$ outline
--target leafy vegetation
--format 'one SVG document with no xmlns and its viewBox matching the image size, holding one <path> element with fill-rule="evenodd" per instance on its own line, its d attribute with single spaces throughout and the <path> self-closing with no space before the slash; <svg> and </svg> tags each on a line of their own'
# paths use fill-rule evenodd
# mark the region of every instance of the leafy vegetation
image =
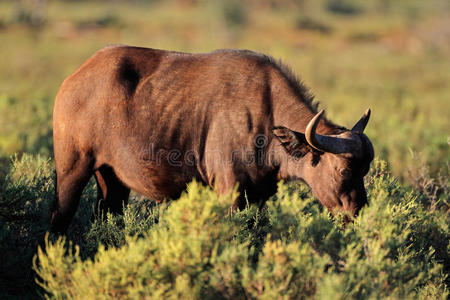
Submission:
<svg viewBox="0 0 450 300">
<path fill-rule="evenodd" d="M 0 1 L 0 55 L 7 59 L 0 60 L 0 251 L 0 298 L 112 298 L 221 298 L 296 299 L 391 298 L 447 299 L 450 262 L 449 211 L 449 147 L 448 143 L 450 78 L 450 54 L 448 28 L 450 9 L 446 0 L 419 1 L 359 0 L 233 1 L 176 0 L 164 1 L 66 1 Z M 367 130 L 378 157 L 366 179 L 370 203 L 353 224 L 343 226 L 339 217 L 333 219 L 300 183 L 281 184 L 278 192 L 262 211 L 253 206 L 231 215 L 229 197 L 219 197 L 212 191 L 194 182 L 180 199 L 169 204 L 158 204 L 134 194 L 122 217 L 110 215 L 93 219 L 97 189 L 92 181 L 85 190 L 74 221 L 64 238 L 48 235 L 49 205 L 53 201 L 55 180 L 52 153 L 51 115 L 54 97 L 62 81 L 99 48 L 112 43 L 119 43 L 190 52 L 210 51 L 217 48 L 245 48 L 270 54 L 285 61 L 311 88 L 333 121 L 351 127 L 369 105 L 374 113 Z"/>
<path fill-rule="evenodd" d="M 25 155 L 20 159 L 14 157 L 10 172 L 1 186 L 1 202 L 0 220 L 2 227 L 0 243 L 4 263 L 0 272 L 3 291 L 10 296 L 28 292 L 28 297 L 36 296 L 35 275 L 32 266 L 38 275 L 36 279 L 46 295 L 55 298 L 163 297 L 168 298 L 245 298 L 272 299 L 280 296 L 287 299 L 308 298 L 398 298 L 445 299 L 448 295 L 449 246 L 449 194 L 438 193 L 433 207 L 427 194 L 418 189 L 401 184 L 387 172 L 386 163 L 378 160 L 367 178 L 370 206 L 366 207 L 354 223 L 343 226 L 340 217 L 333 219 L 309 193 L 307 187 L 299 183 L 280 184 L 278 192 L 262 211 L 253 205 L 238 213 L 230 213 L 231 195 L 220 197 L 209 189 L 193 181 L 182 198 L 169 204 L 156 205 L 133 198 L 122 216 L 110 216 L 91 221 L 94 209 L 95 190 L 91 184 L 84 193 L 77 216 L 66 238 L 45 235 L 48 228 L 48 207 L 53 199 L 54 177 L 50 160 Z"/>
</svg>

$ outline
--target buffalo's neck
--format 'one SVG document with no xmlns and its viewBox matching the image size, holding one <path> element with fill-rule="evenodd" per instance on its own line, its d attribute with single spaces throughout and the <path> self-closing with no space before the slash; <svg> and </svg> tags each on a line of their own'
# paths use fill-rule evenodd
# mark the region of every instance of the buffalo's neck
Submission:
<svg viewBox="0 0 450 300">
<path fill-rule="evenodd" d="M 309 122 L 317 113 L 316 105 L 309 100 L 311 98 L 305 93 L 298 93 L 300 92 L 290 86 L 285 78 L 274 76 L 276 77 L 271 79 L 275 82 L 275 87 L 272 91 L 273 111 L 273 118 L 274 126 L 283 126 L 298 132 L 304 133 Z M 343 128 L 336 125 L 322 117 L 317 128 L 317 132 L 323 134 L 337 134 Z"/>
</svg>

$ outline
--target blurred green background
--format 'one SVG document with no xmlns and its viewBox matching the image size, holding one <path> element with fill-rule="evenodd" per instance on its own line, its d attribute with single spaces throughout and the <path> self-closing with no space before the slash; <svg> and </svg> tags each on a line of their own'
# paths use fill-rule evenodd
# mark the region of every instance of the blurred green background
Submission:
<svg viewBox="0 0 450 300">
<path fill-rule="evenodd" d="M 16 0 L 0 2 L 0 174 L 7 171 L 10 154 L 27 152 L 52 156 L 52 135 L 51 122 L 54 97 L 62 81 L 98 49 L 108 44 L 117 43 L 190 52 L 205 52 L 220 48 L 244 48 L 272 55 L 288 64 L 313 92 L 332 120 L 350 128 L 368 106 L 373 110 L 372 118 L 366 131 L 374 143 L 376 154 L 387 160 L 394 175 L 408 180 L 424 165 L 428 166 L 433 174 L 440 172 L 448 176 L 450 132 L 450 2 L 446 0 L 360 0 L 241 0 L 221 1 L 217 0 L 85 1 Z"/>
</svg>

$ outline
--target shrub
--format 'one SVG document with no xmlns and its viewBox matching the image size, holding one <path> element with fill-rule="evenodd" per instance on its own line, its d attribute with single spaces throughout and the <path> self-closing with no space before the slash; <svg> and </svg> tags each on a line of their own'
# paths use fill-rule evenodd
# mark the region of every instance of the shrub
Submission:
<svg viewBox="0 0 450 300">
<path fill-rule="evenodd" d="M 0 268 L 0 298 L 15 296 L 30 298 L 36 296 L 37 291 L 34 280 L 35 275 L 32 269 L 32 259 L 35 254 L 38 245 L 44 245 L 44 237 L 49 228 L 49 207 L 54 197 L 54 190 L 55 180 L 52 160 L 38 156 L 34 157 L 27 154 L 20 156 L 12 156 L 9 171 L 5 178 L 0 181 L 0 252 L 2 256 L 2 262 Z M 95 252 L 94 245 L 87 245 L 84 236 L 89 223 L 91 212 L 89 203 L 93 202 L 95 194 L 92 184 L 86 190 L 81 201 L 79 210 L 69 233 L 69 238 Z"/>
<path fill-rule="evenodd" d="M 244 26 L 247 22 L 248 17 L 245 5 L 242 2 L 233 0 L 231 1 L 225 1 L 222 5 L 222 13 L 225 20 L 226 24 L 227 25 L 231 27 L 236 28 Z"/>
<path fill-rule="evenodd" d="M 156 297 L 178 297 L 184 295 L 199 295 L 208 292 L 208 282 L 219 282 L 209 278 L 209 272 L 216 264 L 216 260 L 227 263 L 221 256 L 230 254 L 228 250 L 224 252 L 236 231 L 236 226 L 231 222 L 223 222 L 229 212 L 232 197 L 217 197 L 216 193 L 201 187 L 196 183 L 192 183 L 187 193 L 165 211 L 160 221 L 141 239 L 129 238 L 126 245 L 121 248 L 111 248 L 107 250 L 102 245 L 93 261 L 81 262 L 78 247 L 64 255 L 64 240 L 60 239 L 54 244 L 47 243 L 48 250 L 46 255 L 39 249 L 39 266 L 36 271 L 45 280 L 41 284 L 47 291 L 51 291 L 55 297 L 95 298 L 101 292 L 106 297 L 134 297 L 151 294 Z"/>
<path fill-rule="evenodd" d="M 280 297 L 288 299 L 305 298 L 395 298 L 446 299 L 450 261 L 449 252 L 448 208 L 444 205 L 436 205 L 422 189 L 405 186 L 390 175 L 385 162 L 376 160 L 367 180 L 370 206 L 364 208 L 354 223 L 343 227 L 340 217 L 332 218 L 310 194 L 306 186 L 299 183 L 280 184 L 278 192 L 263 209 L 251 206 L 240 212 L 230 213 L 231 195 L 220 197 L 213 191 L 193 182 L 180 199 L 169 204 L 155 205 L 148 200 L 138 202 L 132 198 L 129 205 L 125 207 L 123 216 L 110 215 L 90 221 L 94 207 L 95 189 L 91 182 L 84 194 L 74 221 L 66 238 L 44 237 L 48 227 L 48 206 L 53 199 L 54 179 L 52 162 L 48 159 L 25 155 L 13 158 L 8 175 L 0 184 L 0 247 L 3 262 L 0 268 L 2 297 L 20 296 L 29 298 L 37 297 L 39 291 L 33 283 L 32 258 L 38 245 L 39 249 L 34 261 L 34 268 L 39 276 L 39 283 L 50 298 L 108 298 L 113 297 L 136 298 L 150 297 L 181 298 L 246 298 L 269 299 Z M 444 190 L 438 197 L 449 197 Z"/>
<path fill-rule="evenodd" d="M 20 157 L 14 156 L 11 163 L 10 171 L 4 180 L 0 182 L 0 252 L 2 256 L 2 262 L 0 266 L 0 289 L 3 293 L 13 295 L 24 291 L 32 292 L 35 288 L 33 282 L 34 275 L 31 270 L 31 262 L 37 246 L 48 229 L 48 209 L 53 193 L 53 173 L 50 160 L 39 157 L 34 158 L 28 155 Z"/>
<path fill-rule="evenodd" d="M 120 27 L 124 24 L 123 23 L 120 18 L 116 14 L 106 13 L 104 14 L 91 19 L 83 20 L 77 22 L 77 27 L 81 29 L 101 28 L 114 27 Z"/>
<path fill-rule="evenodd" d="M 38 0 L 32 1 L 17 1 L 15 9 L 14 20 L 15 22 L 23 24 L 34 27 L 38 27 L 43 25 L 45 21 L 46 1 Z"/>
<path fill-rule="evenodd" d="M 327 10 L 333 13 L 337 14 L 350 15 L 354 15 L 359 14 L 363 11 L 362 10 L 356 3 L 353 3 L 356 1 L 344 0 L 328 0 L 326 4 L 326 6 Z"/>
<path fill-rule="evenodd" d="M 34 267 L 40 278 L 39 283 L 50 296 L 58 298 L 146 298 L 244 298 L 271 299 L 280 297 L 286 299 L 309 298 L 415 298 L 444 299 L 448 296 L 447 285 L 449 236 L 447 211 L 437 209 L 432 210 L 416 190 L 402 185 L 388 174 L 385 162 L 377 161 L 368 179 L 370 206 L 364 208 L 354 223 L 343 227 L 340 217 L 332 218 L 303 187 L 281 184 L 273 200 L 262 211 L 253 206 L 232 215 L 229 210 L 232 196 L 220 197 L 210 189 L 193 182 L 179 200 L 167 205 L 154 207 L 157 217 L 153 215 L 139 233 L 126 231 L 135 226 L 125 219 L 134 219 L 138 216 L 125 216 L 120 227 L 112 218 L 97 226 L 124 231 L 119 238 L 104 239 L 94 259 L 81 259 L 83 249 L 63 239 L 53 242 L 47 240 L 44 248 L 39 248 Z"/>
<path fill-rule="evenodd" d="M 332 27 L 325 23 L 321 21 L 315 19 L 308 16 L 302 16 L 297 19 L 296 24 L 296 28 L 307 30 L 316 31 L 320 33 L 326 34 L 330 34 L 332 31 Z"/>
</svg>

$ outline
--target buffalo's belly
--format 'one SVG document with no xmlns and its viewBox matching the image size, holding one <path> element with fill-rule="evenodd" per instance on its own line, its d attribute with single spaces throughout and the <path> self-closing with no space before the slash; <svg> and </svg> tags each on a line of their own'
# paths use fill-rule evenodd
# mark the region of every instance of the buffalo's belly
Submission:
<svg viewBox="0 0 450 300">
<path fill-rule="evenodd" d="M 141 159 L 136 158 L 131 160 L 114 163 L 113 167 L 119 179 L 127 186 L 133 190 L 155 201 L 161 201 L 179 198 L 181 194 L 186 188 L 187 184 L 195 178 L 201 180 L 193 167 L 179 166 L 175 166 L 161 162 L 142 161 Z"/>
</svg>

